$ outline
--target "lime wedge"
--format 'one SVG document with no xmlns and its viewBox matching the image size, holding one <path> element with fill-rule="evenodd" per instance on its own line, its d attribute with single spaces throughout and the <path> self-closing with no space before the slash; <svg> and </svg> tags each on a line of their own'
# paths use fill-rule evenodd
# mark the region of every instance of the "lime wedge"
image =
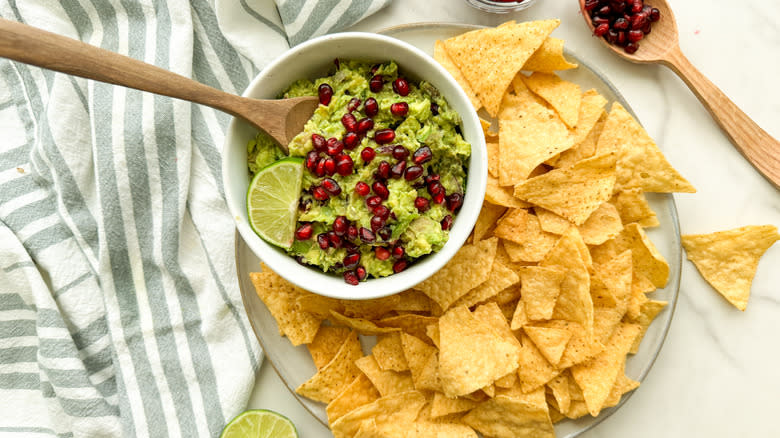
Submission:
<svg viewBox="0 0 780 438">
<path fill-rule="evenodd" d="M 290 157 L 275 162 L 260 170 L 251 181 L 247 194 L 247 209 L 250 226 L 261 238 L 270 243 L 283 248 L 290 248 L 293 242 L 304 167 L 302 158 Z"/>
<path fill-rule="evenodd" d="M 287 418 L 275 412 L 267 410 L 247 410 L 237 416 L 226 425 L 219 438 L 297 438 L 298 436 L 296 429 L 291 421 Z"/>
</svg>

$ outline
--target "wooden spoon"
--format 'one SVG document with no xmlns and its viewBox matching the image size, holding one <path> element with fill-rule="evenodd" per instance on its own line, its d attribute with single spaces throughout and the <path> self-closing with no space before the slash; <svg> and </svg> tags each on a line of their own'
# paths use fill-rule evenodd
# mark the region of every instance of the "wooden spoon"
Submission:
<svg viewBox="0 0 780 438">
<path fill-rule="evenodd" d="M 263 130 L 276 140 L 287 153 L 287 144 L 296 134 L 300 133 L 319 103 L 317 97 L 305 97 L 275 100 L 265 100 L 246 98 L 224 92 L 177 74 L 143 62 L 72 39 L 16 22 L 0 19 L 0 56 L 21 62 L 68 74 L 185 100 L 209 106 L 245 120 L 257 128 Z"/>
<path fill-rule="evenodd" d="M 653 0 L 649 2 L 660 11 L 661 19 L 652 25 L 652 31 L 639 42 L 640 48 L 633 54 L 628 54 L 619 46 L 610 44 L 603 38 L 599 38 L 603 44 L 618 55 L 632 62 L 641 64 L 660 63 L 668 67 L 678 75 L 694 93 L 738 150 L 760 173 L 776 187 L 780 189 L 780 143 L 761 128 L 741 110 L 719 89 L 691 64 L 680 50 L 678 32 L 674 15 L 666 0 Z M 593 26 L 590 15 L 584 8 L 585 0 L 579 0 L 582 14 L 592 32 Z"/>
</svg>

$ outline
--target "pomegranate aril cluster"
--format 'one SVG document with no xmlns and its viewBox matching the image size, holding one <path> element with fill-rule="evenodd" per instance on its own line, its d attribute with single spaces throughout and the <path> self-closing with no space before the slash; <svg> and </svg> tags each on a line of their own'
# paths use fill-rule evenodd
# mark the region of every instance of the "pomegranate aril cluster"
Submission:
<svg viewBox="0 0 780 438">
<path fill-rule="evenodd" d="M 603 38 L 611 44 L 621 46 L 626 53 L 633 54 L 638 50 L 640 41 L 651 32 L 651 25 L 660 19 L 660 11 L 656 8 L 645 4 L 643 0 L 585 0 L 585 10 L 589 14 L 594 30 L 594 35 Z"/>
</svg>

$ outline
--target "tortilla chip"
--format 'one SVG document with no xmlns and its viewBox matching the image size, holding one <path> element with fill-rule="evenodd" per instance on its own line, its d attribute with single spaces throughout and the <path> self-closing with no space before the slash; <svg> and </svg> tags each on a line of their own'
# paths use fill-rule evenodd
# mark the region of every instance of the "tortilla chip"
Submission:
<svg viewBox="0 0 780 438">
<path fill-rule="evenodd" d="M 635 354 L 638 352 L 641 342 L 650 325 L 655 318 L 668 303 L 665 301 L 661 301 L 649 300 L 641 306 L 640 315 L 633 322 L 639 325 L 641 329 L 630 349 L 628 353 Z"/>
<path fill-rule="evenodd" d="M 633 274 L 633 258 L 630 250 L 627 250 L 606 262 L 596 266 L 593 278 L 602 283 L 607 289 L 615 300 L 615 306 L 619 309 L 621 316 L 625 313 L 628 307 L 632 292 Z"/>
<path fill-rule="evenodd" d="M 380 336 L 377 342 L 371 351 L 380 369 L 385 370 L 390 370 L 399 372 L 409 370 L 409 366 L 405 358 L 403 348 L 401 342 L 400 332 L 395 332 Z"/>
<path fill-rule="evenodd" d="M 528 317 L 525 310 L 525 303 L 523 299 L 520 299 L 515 306 L 515 309 L 512 316 L 510 326 L 511 330 L 518 330 L 525 326 L 529 321 Z"/>
<path fill-rule="evenodd" d="M 655 213 L 650 207 L 643 192 L 638 188 L 618 192 L 610 201 L 616 208 L 624 225 L 634 222 L 639 223 L 642 227 L 647 228 L 660 225 Z"/>
<path fill-rule="evenodd" d="M 647 236 L 642 228 L 636 222 L 625 226 L 622 232 L 616 237 L 599 246 L 592 248 L 592 253 L 595 263 L 601 263 L 612 258 L 628 249 L 632 250 L 632 256 L 635 272 L 646 277 L 657 287 L 664 287 L 668 281 L 669 271 L 669 265 Z"/>
<path fill-rule="evenodd" d="M 281 335 L 288 337 L 293 346 L 311 343 L 320 327 L 321 319 L 312 314 L 299 309 L 297 303 L 297 297 L 311 294 L 291 284 L 272 271 L 267 269 L 262 272 L 250 273 L 250 278 L 259 297 L 264 303 L 276 321 Z"/>
<path fill-rule="evenodd" d="M 540 261 L 555 244 L 558 239 L 558 236 L 542 231 L 538 218 L 524 209 L 514 209 L 508 211 L 502 218 L 494 230 L 494 235 L 504 239 L 504 247 L 508 255 L 513 262 L 521 261 L 532 262 Z"/>
<path fill-rule="evenodd" d="M 444 423 L 429 421 L 422 421 L 418 420 L 407 423 L 397 422 L 375 423 L 363 426 L 353 438 L 395 438 L 399 437 L 410 438 L 426 438 L 431 437 L 454 438 L 477 438 L 476 432 L 468 426 L 462 424 L 452 423 Z"/>
<path fill-rule="evenodd" d="M 344 313 L 344 306 L 340 300 L 314 294 L 308 293 L 297 297 L 296 302 L 298 307 L 301 311 L 310 313 L 318 318 L 323 320 L 329 318 L 331 310 L 341 313 Z"/>
<path fill-rule="evenodd" d="M 436 347 L 440 349 L 440 334 L 439 327 L 437 319 L 437 323 L 426 326 L 426 334 L 433 342 Z"/>
<path fill-rule="evenodd" d="M 584 242 L 588 245 L 599 245 L 616 236 L 622 231 L 623 225 L 617 209 L 610 203 L 604 202 L 597 208 L 579 228 L 579 230 Z"/>
<path fill-rule="evenodd" d="M 514 23 L 496 28 L 486 28 L 465 33 L 444 41 L 447 52 L 466 78 L 487 111 L 492 116 L 496 116 L 504 92 L 510 84 L 512 79 L 555 28 L 560 24 L 560 20 L 544 20 L 516 24 Z"/>
<path fill-rule="evenodd" d="M 496 260 L 487 281 L 468 292 L 456 301 L 452 306 L 458 306 L 463 305 L 467 307 L 471 307 L 477 304 L 485 301 L 493 297 L 503 290 L 519 282 L 520 278 L 513 270 L 500 262 Z"/>
<path fill-rule="evenodd" d="M 426 327 L 439 321 L 437 317 L 416 314 L 406 313 L 395 316 L 384 318 L 376 322 L 376 325 L 382 328 L 393 328 L 398 329 L 422 339 L 426 339 Z"/>
<path fill-rule="evenodd" d="M 640 386 L 640 383 L 626 376 L 624 371 L 618 375 L 615 383 L 612 388 L 609 395 L 605 401 L 604 408 L 616 406 L 619 402 L 623 394 L 632 391 Z"/>
<path fill-rule="evenodd" d="M 361 318 L 371 320 L 375 320 L 380 318 L 393 310 L 395 310 L 400 302 L 400 297 L 396 294 L 385 297 L 365 300 L 340 300 L 344 307 L 344 311 L 339 313 L 352 318 Z"/>
<path fill-rule="evenodd" d="M 489 325 L 494 329 L 496 333 L 503 337 L 509 343 L 516 345 L 517 349 L 522 346 L 511 329 L 505 317 L 497 303 L 493 302 L 489 302 L 476 308 L 472 315 L 479 320 Z"/>
<path fill-rule="evenodd" d="M 540 96 L 555 109 L 563 122 L 570 128 L 574 128 L 578 122 L 580 109 L 582 98 L 582 92 L 578 84 L 563 80 L 554 73 L 549 73 L 535 72 L 531 75 L 523 80 L 531 91 Z"/>
<path fill-rule="evenodd" d="M 749 298 L 752 281 L 757 269 L 760 257 L 780 238 L 777 228 L 771 224 L 761 226 L 749 226 L 702 235 L 682 235 L 682 243 L 686 251 L 688 259 L 692 261 L 705 280 L 709 283 L 734 306 L 744 312 Z"/>
<path fill-rule="evenodd" d="M 568 342 L 571 338 L 571 334 L 568 330 L 562 329 L 526 326 L 524 331 L 551 365 L 555 365 L 559 362 Z"/>
<path fill-rule="evenodd" d="M 359 374 L 342 392 L 327 405 L 326 411 L 329 424 L 331 424 L 344 415 L 357 408 L 377 400 L 380 396 L 378 391 L 364 374 Z"/>
<path fill-rule="evenodd" d="M 489 174 L 488 173 L 485 197 L 485 201 L 492 204 L 512 208 L 529 208 L 531 205 L 513 196 L 513 187 L 503 187 L 498 184 L 498 179 Z"/>
<path fill-rule="evenodd" d="M 596 154 L 596 147 L 598 139 L 601 133 L 607 116 L 605 111 L 602 110 L 601 114 L 598 120 L 582 141 L 577 142 L 575 136 L 575 145 L 567 151 L 562 152 L 552 164 L 556 167 L 568 167 L 582 160 L 592 157 Z M 579 130 L 572 135 L 576 136 Z"/>
<path fill-rule="evenodd" d="M 349 334 L 351 330 L 345 327 L 341 327 L 321 326 L 318 331 L 312 342 L 306 345 L 308 350 L 317 369 L 320 370 L 330 362 L 339 350 Z"/>
<path fill-rule="evenodd" d="M 419 390 L 434 389 L 441 387 L 435 372 L 436 367 L 432 367 L 433 373 L 431 375 L 431 367 L 429 364 L 432 356 L 436 356 L 437 349 L 414 336 L 402 332 L 401 340 L 403 352 L 410 369 L 415 388 Z M 435 363 L 438 364 L 438 358 Z"/>
<path fill-rule="evenodd" d="M 615 179 L 616 154 L 606 154 L 587 159 L 579 162 L 570 167 L 551 170 L 545 174 L 527 180 L 516 186 L 514 190 L 514 196 L 531 203 L 542 207 L 564 217 L 577 225 L 582 225 L 594 210 L 611 197 Z"/>
<path fill-rule="evenodd" d="M 568 374 L 560 374 L 547 383 L 547 387 L 550 389 L 558 407 L 561 412 L 567 412 L 571 403 L 571 394 L 569 390 Z"/>
<path fill-rule="evenodd" d="M 344 341 L 336 354 L 331 361 L 311 378 L 296 389 L 297 393 L 313 400 L 328 403 L 341 393 L 343 389 L 359 376 L 360 371 L 355 364 L 356 360 L 362 356 L 362 349 L 356 332 L 351 332 Z"/>
<path fill-rule="evenodd" d="M 474 242 L 478 242 L 488 235 L 495 225 L 497 220 L 506 212 L 506 207 L 492 204 L 488 202 L 483 202 L 482 208 L 475 224 L 473 232 Z"/>
<path fill-rule="evenodd" d="M 410 289 L 397 294 L 399 301 L 394 310 L 400 312 L 430 312 L 431 309 L 430 300 L 426 295 L 418 291 Z"/>
<path fill-rule="evenodd" d="M 470 290 L 486 281 L 490 274 L 495 256 L 498 239 L 494 237 L 468 245 L 464 245 L 445 266 L 423 282 L 413 288 L 421 291 L 438 304 L 442 310 L 447 310 L 451 304 Z"/>
<path fill-rule="evenodd" d="M 523 268 L 520 272 L 522 296 L 522 300 L 525 304 L 525 313 L 530 320 L 546 320 L 552 318 L 554 308 L 561 290 L 561 284 L 565 275 L 564 269 L 558 266 L 533 266 Z"/>
<path fill-rule="evenodd" d="M 606 114 L 604 110 L 607 100 L 594 89 L 590 89 L 583 93 L 576 126 L 572 133 L 574 144 L 578 145 L 584 141 L 594 128 L 602 116 Z"/>
<path fill-rule="evenodd" d="M 573 64 L 566 60 L 563 54 L 563 48 L 564 40 L 552 37 L 548 37 L 526 62 L 521 70 L 543 72 L 550 73 L 554 71 L 565 70 L 577 68 L 577 64 Z"/>
<path fill-rule="evenodd" d="M 464 305 L 451 309 L 440 318 L 439 323 L 440 338 L 439 369 L 443 392 L 446 396 L 453 397 L 468 394 L 484 387 L 517 368 L 520 352 L 516 344 L 506 340 L 490 325 L 477 319 Z"/>
<path fill-rule="evenodd" d="M 524 333 L 522 336 L 522 346 L 518 370 L 518 375 L 521 386 L 523 392 L 529 392 L 545 384 L 561 372 L 548 361 L 531 339 Z"/>
<path fill-rule="evenodd" d="M 622 368 L 627 354 L 640 330 L 639 325 L 622 323 L 617 329 L 601 354 L 585 363 L 576 365 L 571 368 L 572 375 L 583 392 L 586 405 L 590 414 L 596 417 L 601 410 Z"/>
<path fill-rule="evenodd" d="M 438 40 L 434 44 L 433 56 L 436 61 L 450 73 L 455 80 L 461 87 L 469 99 L 474 110 L 478 110 L 483 106 L 467 79 L 463 75 L 459 68 L 453 62 L 448 53 L 443 42 Z"/>
<path fill-rule="evenodd" d="M 431 416 L 434 418 L 440 417 L 451 414 L 469 411 L 479 404 L 475 401 L 463 398 L 450 398 L 439 392 L 435 392 L 433 398 L 431 410 Z"/>
<path fill-rule="evenodd" d="M 567 231 L 572 224 L 570 221 L 550 211 L 540 207 L 535 207 L 534 211 L 539 221 L 541 227 L 543 231 L 558 235 L 561 235 Z"/>
<path fill-rule="evenodd" d="M 593 339 L 605 346 L 614 333 L 618 326 L 624 318 L 624 312 L 616 308 L 602 307 L 596 307 L 594 310 L 594 322 Z"/>
<path fill-rule="evenodd" d="M 363 421 L 371 419 L 377 424 L 400 422 L 413 422 L 426 402 L 425 396 L 418 391 L 409 391 L 379 398 L 368 404 L 359 407 L 342 416 L 330 426 L 335 438 L 355 437 Z"/>
<path fill-rule="evenodd" d="M 334 311 L 331 311 L 330 319 L 333 324 L 348 327 L 356 331 L 362 335 L 377 335 L 385 333 L 389 333 L 400 330 L 397 328 L 392 328 L 379 327 L 372 321 L 362 318 L 350 318 Z"/>
<path fill-rule="evenodd" d="M 517 383 L 518 377 L 517 373 L 512 372 L 496 380 L 494 384 L 496 388 L 502 388 L 506 389 L 514 387 Z"/>
<path fill-rule="evenodd" d="M 499 172 L 499 142 L 486 142 L 488 161 L 488 170 L 489 174 L 495 178 L 498 178 Z"/>
<path fill-rule="evenodd" d="M 554 438 L 555 434 L 542 393 L 542 404 L 532 403 L 522 398 L 500 395 L 481 404 L 467 414 L 461 421 L 484 435 L 497 438 Z"/>
<path fill-rule="evenodd" d="M 394 394 L 414 390 L 414 386 L 410 372 L 399 372 L 381 369 L 373 355 L 369 355 L 358 358 L 355 362 L 356 367 L 365 374 L 383 397 Z"/>
<path fill-rule="evenodd" d="M 646 192 L 656 192 L 669 193 L 674 192 L 695 193 L 696 189 L 671 166 L 653 140 L 642 127 L 619 102 L 614 102 L 597 145 L 597 153 L 602 154 L 608 152 L 617 151 L 619 155 L 615 191 L 639 188 Z"/>
<path fill-rule="evenodd" d="M 533 323 L 533 325 L 539 327 L 560 328 L 568 330 L 572 335 L 557 366 L 560 370 L 570 367 L 575 364 L 581 363 L 595 356 L 603 351 L 604 347 L 601 343 L 594 339 L 594 335 L 589 333 L 581 324 L 563 320 L 551 320 Z M 595 317 L 595 308 L 594 310 L 594 319 Z M 595 326 L 593 331 L 595 332 Z"/>
</svg>

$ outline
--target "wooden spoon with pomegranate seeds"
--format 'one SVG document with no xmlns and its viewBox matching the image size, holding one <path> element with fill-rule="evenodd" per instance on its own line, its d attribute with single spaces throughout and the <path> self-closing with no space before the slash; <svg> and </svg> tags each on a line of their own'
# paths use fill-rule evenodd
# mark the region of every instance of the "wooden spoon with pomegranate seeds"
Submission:
<svg viewBox="0 0 780 438">
<path fill-rule="evenodd" d="M 738 150 L 760 173 L 776 187 L 780 189 L 780 143 L 761 128 L 697 69 L 690 62 L 682 53 L 679 46 L 678 32 L 675 19 L 667 0 L 653 0 L 647 2 L 660 11 L 660 20 L 652 23 L 652 31 L 639 41 L 639 49 L 633 54 L 627 53 L 621 46 L 608 43 L 604 38 L 598 37 L 608 48 L 620 56 L 632 62 L 642 64 L 659 63 L 668 67 L 678 75 L 694 93 Z M 582 14 L 592 32 L 595 27 L 585 6 L 586 0 L 579 0 Z"/>
<path fill-rule="evenodd" d="M 16 22 L 0 19 L 0 56 L 24 63 L 68 74 L 185 100 L 209 106 L 240 118 L 267 133 L 277 141 L 286 153 L 288 144 L 293 137 L 302 131 L 304 125 L 312 115 L 319 102 L 317 97 L 303 97 L 290 99 L 266 100 L 246 98 L 224 92 L 155 66 L 69 38 Z"/>
</svg>

